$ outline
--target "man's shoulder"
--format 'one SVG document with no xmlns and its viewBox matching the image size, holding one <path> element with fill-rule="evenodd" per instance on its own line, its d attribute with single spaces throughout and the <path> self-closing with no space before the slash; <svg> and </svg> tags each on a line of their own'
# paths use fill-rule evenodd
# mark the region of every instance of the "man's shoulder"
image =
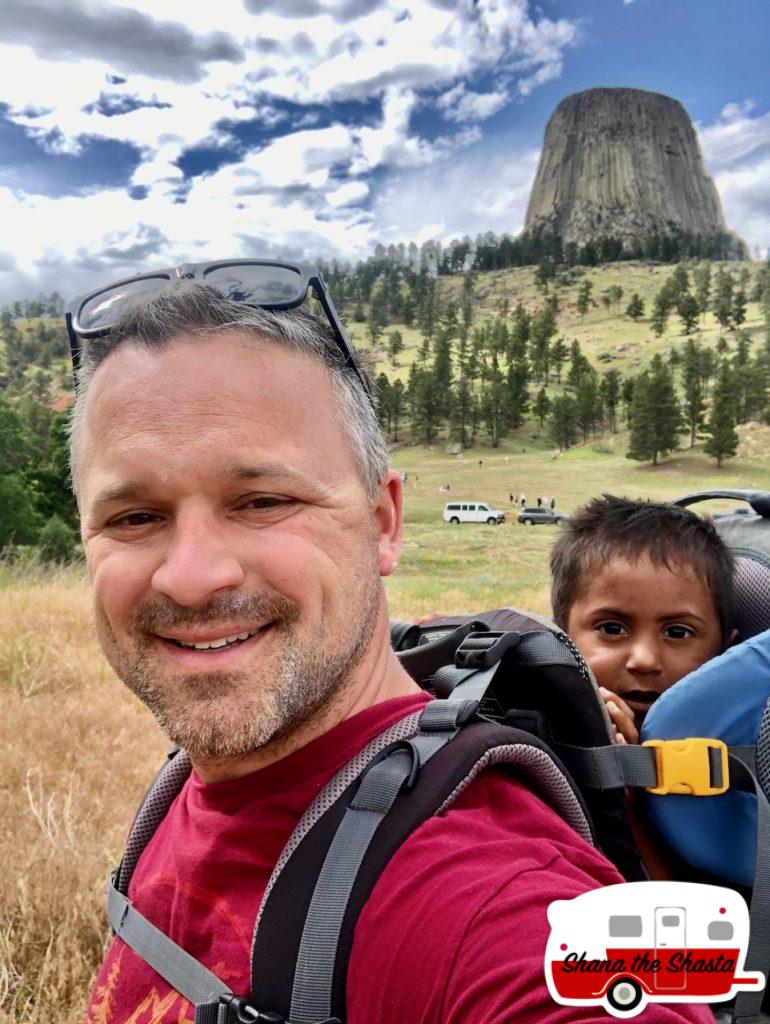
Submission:
<svg viewBox="0 0 770 1024">
<path fill-rule="evenodd" d="M 590 845 L 539 795 L 526 783 L 503 769 L 492 769 L 481 772 L 466 788 L 444 814 L 430 818 L 406 841 L 400 853 L 409 858 L 432 855 L 433 863 L 470 873 L 479 862 L 492 874 L 499 868 L 509 880 L 518 873 L 536 871 L 564 858 L 566 870 L 597 877 L 597 884 L 608 884 L 623 880 L 599 851 Z"/>
</svg>

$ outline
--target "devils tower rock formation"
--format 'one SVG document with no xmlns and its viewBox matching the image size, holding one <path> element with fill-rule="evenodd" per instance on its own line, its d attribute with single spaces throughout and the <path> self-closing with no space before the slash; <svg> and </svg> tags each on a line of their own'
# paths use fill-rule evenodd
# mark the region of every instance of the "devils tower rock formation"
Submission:
<svg viewBox="0 0 770 1024">
<path fill-rule="evenodd" d="M 712 254 L 741 258 L 747 255 L 745 244 L 728 230 L 714 182 L 705 173 L 697 138 L 688 114 L 677 100 L 653 92 L 624 88 L 597 88 L 569 96 L 558 105 L 547 126 L 544 145 L 527 212 L 525 233 L 545 232 L 558 235 L 564 245 L 612 238 L 621 241 L 626 252 L 644 252 L 645 243 L 654 235 L 683 236 L 713 240 L 718 250 Z"/>
</svg>

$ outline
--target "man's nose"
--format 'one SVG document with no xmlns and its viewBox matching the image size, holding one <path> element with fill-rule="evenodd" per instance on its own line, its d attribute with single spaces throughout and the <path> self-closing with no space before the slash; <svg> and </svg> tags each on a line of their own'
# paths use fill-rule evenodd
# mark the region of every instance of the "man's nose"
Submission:
<svg viewBox="0 0 770 1024">
<path fill-rule="evenodd" d="M 181 606 L 194 606 L 201 603 L 217 591 L 237 588 L 243 584 L 246 575 L 238 558 L 228 545 L 224 532 L 213 516 L 196 514 L 177 519 L 162 562 L 153 575 L 152 582 L 154 590 L 166 594 Z"/>
<path fill-rule="evenodd" d="M 626 666 L 627 670 L 632 672 L 652 674 L 659 673 L 662 669 L 659 637 L 645 634 L 634 638 L 629 651 Z"/>
</svg>

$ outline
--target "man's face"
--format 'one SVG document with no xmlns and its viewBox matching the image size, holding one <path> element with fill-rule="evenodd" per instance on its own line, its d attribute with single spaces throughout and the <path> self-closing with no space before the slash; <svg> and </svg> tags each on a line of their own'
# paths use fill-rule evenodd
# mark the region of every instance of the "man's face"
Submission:
<svg viewBox="0 0 770 1024">
<path fill-rule="evenodd" d="M 721 627 L 711 594 L 705 582 L 687 566 L 676 566 L 675 570 L 654 564 L 646 554 L 634 563 L 616 557 L 587 575 L 568 614 L 567 631 L 593 671 L 598 684 L 620 696 L 634 712 L 635 724 L 639 728 L 652 702 L 673 684 L 721 651 Z"/>
<path fill-rule="evenodd" d="M 337 420 L 337 403 L 325 367 L 313 359 L 233 333 L 179 341 L 158 355 L 130 345 L 110 356 L 95 373 L 88 401 L 80 475 L 83 538 L 94 591 L 97 631 L 103 650 L 119 677 L 148 705 L 169 737 L 196 758 L 238 758 L 296 730 L 333 700 L 370 658 L 374 638 L 384 638 L 387 619 L 379 575 L 391 572 L 400 541 L 400 491 L 395 474 L 389 474 L 373 507 L 366 495 L 349 443 Z"/>
</svg>

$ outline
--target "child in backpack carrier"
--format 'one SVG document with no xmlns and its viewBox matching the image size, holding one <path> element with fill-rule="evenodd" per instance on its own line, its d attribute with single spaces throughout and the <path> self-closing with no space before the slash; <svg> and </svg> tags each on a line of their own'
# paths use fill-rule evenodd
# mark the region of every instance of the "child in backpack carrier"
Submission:
<svg viewBox="0 0 770 1024">
<path fill-rule="evenodd" d="M 553 617 L 557 625 L 571 637 L 595 675 L 619 743 L 637 743 L 643 719 L 653 702 L 677 681 L 724 650 L 733 639 L 733 558 L 711 522 L 682 507 L 605 495 L 588 503 L 565 523 L 551 553 Z"/>
</svg>

